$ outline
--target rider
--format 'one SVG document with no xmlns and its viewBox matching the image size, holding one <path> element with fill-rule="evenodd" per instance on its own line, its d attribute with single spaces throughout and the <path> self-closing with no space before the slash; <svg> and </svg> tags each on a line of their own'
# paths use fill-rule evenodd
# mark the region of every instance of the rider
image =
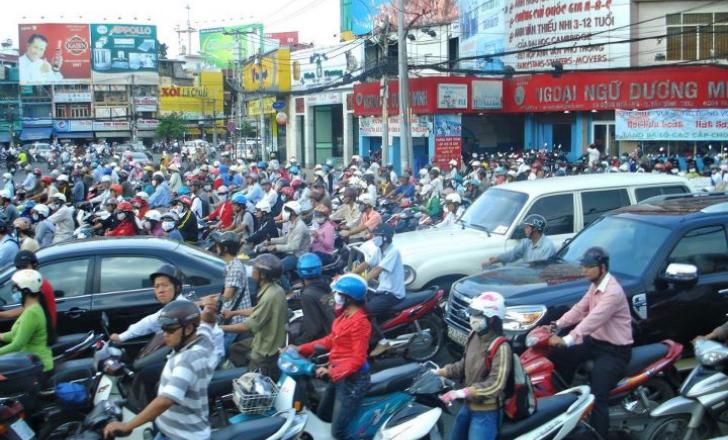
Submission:
<svg viewBox="0 0 728 440">
<path fill-rule="evenodd" d="M 440 217 L 442 212 L 439 194 L 433 185 L 429 184 L 424 184 L 420 190 L 421 204 L 419 210 L 434 219 Z"/>
<path fill-rule="evenodd" d="M 536 214 L 530 214 L 525 218 L 521 224 L 524 230 L 525 237 L 511 250 L 496 256 L 490 258 L 482 263 L 483 267 L 498 263 L 509 263 L 520 259 L 524 262 L 530 262 L 550 259 L 556 252 L 556 248 L 550 238 L 543 234 L 547 226 L 547 221 L 542 215 Z"/>
<path fill-rule="evenodd" d="M 260 369 L 262 374 L 276 379 L 278 374 L 277 361 L 279 349 L 284 346 L 286 339 L 286 322 L 288 309 L 284 290 L 276 283 L 282 273 L 282 266 L 280 260 L 272 254 L 262 254 L 255 259 L 253 265 L 252 279 L 258 287 L 255 307 L 244 312 L 247 317 L 245 322 L 220 326 L 225 333 L 252 333 L 253 337 L 234 343 L 230 348 L 230 361 L 237 366 L 248 366 L 250 370 Z"/>
<path fill-rule="evenodd" d="M 188 242 L 198 242 L 198 229 L 197 218 L 191 209 L 192 201 L 188 195 L 182 195 L 174 200 L 172 203 L 172 207 L 179 216 L 178 227 L 177 227 L 184 240 Z"/>
<path fill-rule="evenodd" d="M 43 204 L 37 204 L 31 210 L 31 219 L 35 225 L 35 236 L 41 248 L 52 244 L 55 230 L 55 226 L 50 222 L 47 219 L 50 213 L 49 208 Z"/>
<path fill-rule="evenodd" d="M 582 272 L 591 284 L 585 296 L 555 323 L 557 330 L 577 325 L 568 335 L 562 338 L 555 335 L 551 336 L 550 344 L 560 349 L 554 351 L 552 358 L 561 376 L 567 384 L 571 383 L 575 371 L 579 364 L 589 359 L 593 360 L 593 368 L 590 374 L 590 386 L 595 398 L 595 404 L 591 417 L 591 425 L 603 438 L 607 438 L 609 423 L 609 392 L 623 375 L 624 371 L 630 360 L 633 341 L 630 309 L 627 298 L 617 279 L 609 273 L 609 256 L 601 247 L 592 247 L 587 250 L 580 260 Z"/>
<path fill-rule="evenodd" d="M 169 211 L 161 216 L 161 225 L 164 232 L 167 238 L 180 242 L 184 241 L 183 236 L 177 228 L 179 217 L 176 212 Z"/>
<path fill-rule="evenodd" d="M 205 218 L 203 220 L 207 221 L 220 220 L 211 227 L 214 229 L 219 229 L 223 230 L 231 226 L 233 222 L 233 209 L 231 201 L 228 198 L 228 187 L 222 185 L 216 191 L 219 202 L 218 207 Z"/>
<path fill-rule="evenodd" d="M 267 248 L 269 252 L 285 253 L 286 255 L 282 261 L 283 270 L 284 274 L 290 272 L 296 268 L 298 257 L 308 252 L 311 247 L 311 231 L 300 216 L 301 211 L 300 204 L 294 200 L 286 203 L 283 207 L 281 215 L 284 221 L 289 222 L 289 227 L 287 233 L 282 237 L 274 238 L 270 239 Z"/>
<path fill-rule="evenodd" d="M 324 265 L 330 264 L 334 258 L 336 232 L 334 223 L 329 220 L 330 209 L 324 205 L 318 205 L 313 212 L 312 220 L 317 228 L 311 231 L 312 239 L 311 249 L 321 260 Z"/>
<path fill-rule="evenodd" d="M 26 217 L 18 217 L 13 222 L 13 226 L 16 232 L 20 250 L 25 250 L 35 252 L 40 248 L 39 243 L 35 240 L 33 231 L 30 220 Z"/>
<path fill-rule="evenodd" d="M 465 400 L 456 417 L 450 435 L 450 440 L 473 439 L 494 440 L 497 436 L 500 419 L 500 411 L 505 395 L 505 390 L 512 366 L 512 352 L 509 343 L 500 343 L 488 367 L 485 357 L 490 353 L 490 348 L 497 338 L 503 336 L 503 322 L 505 315 L 505 303 L 502 296 L 495 292 L 486 292 L 473 299 L 468 309 L 470 325 L 472 331 L 468 337 L 464 353 L 460 360 L 433 371 L 434 373 L 463 383 L 465 387 L 458 390 L 452 390 L 440 397 L 442 401 L 448 404 L 455 400 Z"/>
<path fill-rule="evenodd" d="M 137 415 L 127 423 L 111 422 L 104 429 L 104 437 L 109 438 L 120 432 L 124 435 L 128 435 L 136 428 L 152 421 L 159 430 L 158 439 L 210 439 L 210 427 L 207 397 L 208 393 L 207 389 L 217 363 L 214 361 L 215 343 L 216 302 L 214 297 L 206 297 L 203 301 L 204 308 L 201 314 L 199 307 L 191 302 L 176 301 L 168 304 L 157 314 L 156 325 L 163 330 L 165 344 L 174 350 L 167 360 L 161 375 L 157 396 Z"/>
<path fill-rule="evenodd" d="M 337 318 L 333 322 L 330 335 L 301 346 L 297 348 L 303 356 L 311 356 L 317 347 L 321 346 L 330 352 L 328 366 L 318 368 L 316 372 L 317 377 L 329 376 L 335 389 L 335 396 L 331 426 L 332 436 L 337 439 L 351 439 L 346 428 L 364 399 L 370 383 L 369 365 L 367 361 L 367 354 L 371 332 L 371 325 L 363 308 L 367 290 L 366 280 L 354 274 L 345 274 L 330 286 L 334 292 Z"/>
<path fill-rule="evenodd" d="M 47 219 L 56 226 L 53 241 L 54 244 L 72 239 L 75 228 L 74 213 L 74 207 L 66 205 L 67 200 L 65 195 L 61 193 L 57 193 L 49 198 L 49 207 L 53 214 Z"/>
<path fill-rule="evenodd" d="M 460 206 L 462 201 L 461 197 L 456 191 L 447 195 L 445 201 L 446 202 L 444 210 L 446 214 L 442 222 L 436 225 L 436 227 L 444 227 L 456 224 L 457 220 L 461 218 L 465 210 Z"/>
<path fill-rule="evenodd" d="M 105 235 L 115 237 L 125 237 L 137 235 L 139 232 L 133 211 L 133 207 L 129 201 L 123 201 L 118 204 L 117 211 L 115 215 L 119 223 L 111 230 L 107 231 Z"/>
<path fill-rule="evenodd" d="M 158 237 L 162 237 L 166 234 L 162 228 L 161 222 L 162 214 L 157 210 L 149 210 L 144 214 L 144 218 L 142 223 L 144 229 L 149 235 Z"/>
<path fill-rule="evenodd" d="M 343 221 L 342 227 L 349 228 L 354 228 L 358 224 L 361 214 L 357 208 L 356 203 L 357 191 L 353 188 L 346 188 L 341 198 L 342 205 L 329 217 L 333 221 Z"/>
<path fill-rule="evenodd" d="M 238 192 L 232 195 L 232 200 L 234 215 L 234 220 L 232 225 L 227 229 L 233 232 L 240 234 L 244 238 L 253 233 L 255 229 L 255 220 L 252 214 L 247 209 L 248 200 L 242 192 Z"/>
<path fill-rule="evenodd" d="M 345 238 L 359 238 L 368 239 L 371 232 L 373 232 L 382 222 L 382 217 L 374 208 L 376 201 L 370 198 L 368 194 L 363 194 L 358 197 L 357 201 L 361 214 L 358 225 L 348 230 L 341 231 L 340 235 Z"/>
<path fill-rule="evenodd" d="M 301 306 L 303 314 L 302 333 L 297 340 L 298 343 L 306 343 L 323 337 L 331 331 L 331 325 L 334 318 L 334 305 L 330 287 L 322 277 L 322 263 L 319 257 L 314 253 L 307 253 L 299 258 L 297 266 L 298 275 L 304 281 L 304 287 L 301 294 Z"/>
<path fill-rule="evenodd" d="M 236 324 L 245 321 L 244 311 L 252 307 L 252 300 L 247 285 L 247 277 L 246 270 L 242 262 L 237 256 L 240 246 L 240 239 L 237 234 L 229 231 L 213 236 L 217 253 L 226 264 L 224 272 L 224 285 L 222 295 L 222 313 L 225 324 Z M 238 335 L 233 333 L 225 333 L 225 348 L 227 353 L 231 344 L 236 340 Z"/>
<path fill-rule="evenodd" d="M 256 246 L 273 237 L 278 237 L 278 229 L 276 225 L 275 220 L 271 213 L 271 207 L 267 201 L 268 200 L 261 200 L 255 205 L 256 213 L 256 228 L 254 232 L 246 238 L 246 243 Z"/>
</svg>

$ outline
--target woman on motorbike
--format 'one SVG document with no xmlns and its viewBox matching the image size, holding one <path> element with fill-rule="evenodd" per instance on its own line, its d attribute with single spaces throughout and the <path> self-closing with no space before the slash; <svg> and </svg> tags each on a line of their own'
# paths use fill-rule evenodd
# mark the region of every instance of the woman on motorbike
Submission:
<svg viewBox="0 0 728 440">
<path fill-rule="evenodd" d="M 14 299 L 23 306 L 23 311 L 13 325 L 10 331 L 0 334 L 0 342 L 6 344 L 0 348 L 0 355 L 18 352 L 28 352 L 38 356 L 42 363 L 44 373 L 53 370 L 53 358 L 50 345 L 55 341 L 56 337 L 47 303 L 41 292 L 41 287 L 43 283 L 43 279 L 40 273 L 31 269 L 26 269 L 15 272 L 12 277 Z"/>
<path fill-rule="evenodd" d="M 31 222 L 27 217 L 18 217 L 13 222 L 13 226 L 16 232 L 19 245 L 19 250 L 27 250 L 35 253 L 40 247 L 39 242 L 35 240 Z"/>
<path fill-rule="evenodd" d="M 144 215 L 142 224 L 145 232 L 149 235 L 157 237 L 161 237 L 165 236 L 165 232 L 162 227 L 161 221 L 162 217 L 161 213 L 157 210 L 148 210 Z"/>
<path fill-rule="evenodd" d="M 119 222 L 116 227 L 106 233 L 105 236 L 134 236 L 139 234 L 139 230 L 136 223 L 132 204 L 127 201 L 123 201 L 118 204 L 116 215 L 116 217 Z"/>
<path fill-rule="evenodd" d="M 490 360 L 489 355 L 497 338 L 503 336 L 502 322 L 505 316 L 505 305 L 503 297 L 495 292 L 485 292 L 474 299 L 469 308 L 471 332 L 468 338 L 462 359 L 432 372 L 463 383 L 465 387 L 458 390 L 453 390 L 439 397 L 442 401 L 448 404 L 457 399 L 465 401 L 457 415 L 450 434 L 450 440 L 478 439 L 483 440 L 495 440 L 497 436 L 501 410 L 506 384 L 512 368 L 512 353 L 508 342 L 500 344 Z"/>
<path fill-rule="evenodd" d="M 371 330 L 371 326 L 364 308 L 367 286 L 366 281 L 358 275 L 346 274 L 338 279 L 331 285 L 335 299 L 335 311 L 337 318 L 333 321 L 331 333 L 327 336 L 295 348 L 304 356 L 311 356 L 317 346 L 321 346 L 329 351 L 329 366 L 317 368 L 316 375 L 321 378 L 328 375 L 335 388 L 335 399 L 331 427 L 333 437 L 337 439 L 355 439 L 347 430 L 348 424 L 362 402 L 370 383 L 369 365 L 367 360 Z"/>
</svg>

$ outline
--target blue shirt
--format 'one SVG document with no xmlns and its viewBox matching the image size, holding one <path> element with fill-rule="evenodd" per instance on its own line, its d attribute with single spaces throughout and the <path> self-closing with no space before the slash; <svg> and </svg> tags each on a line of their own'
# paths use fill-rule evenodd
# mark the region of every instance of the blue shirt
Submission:
<svg viewBox="0 0 728 440">
<path fill-rule="evenodd" d="M 523 262 L 529 262 L 546 260 L 552 257 L 556 253 L 556 249 L 551 239 L 546 236 L 542 236 L 540 240 L 535 244 L 528 238 L 523 239 L 512 249 L 498 256 L 498 260 L 502 263 L 509 263 L 520 259 Z"/>
<path fill-rule="evenodd" d="M 14 264 L 14 260 L 17 253 L 19 249 L 18 243 L 13 238 L 6 234 L 0 242 L 0 267 L 4 267 L 8 265 Z"/>
<path fill-rule="evenodd" d="M 254 185 L 248 188 L 247 193 L 247 197 L 250 202 L 254 205 L 265 197 L 265 194 L 261 186 L 256 182 Z"/>
<path fill-rule="evenodd" d="M 414 198 L 415 194 L 415 189 L 414 185 L 410 184 L 405 184 L 407 185 L 401 185 L 395 189 L 395 193 L 396 195 L 400 195 L 400 194 L 407 198 Z"/>
<path fill-rule="evenodd" d="M 31 191 L 35 188 L 36 182 L 36 177 L 31 171 L 26 177 L 22 185 L 26 191 Z"/>
<path fill-rule="evenodd" d="M 37 224 L 35 237 L 40 247 L 48 246 L 52 244 L 55 232 L 55 227 L 49 220 L 44 220 Z"/>
<path fill-rule="evenodd" d="M 168 207 L 171 202 L 172 196 L 171 192 L 168 185 L 166 181 L 161 182 L 163 183 L 158 184 L 154 192 L 150 197 L 148 202 L 150 207 L 154 209 L 160 207 Z"/>
<path fill-rule="evenodd" d="M 390 293 L 398 299 L 403 299 L 406 295 L 404 279 L 404 269 L 400 252 L 394 246 L 390 244 L 377 266 L 383 269 L 378 278 L 379 284 L 376 291 Z"/>
</svg>

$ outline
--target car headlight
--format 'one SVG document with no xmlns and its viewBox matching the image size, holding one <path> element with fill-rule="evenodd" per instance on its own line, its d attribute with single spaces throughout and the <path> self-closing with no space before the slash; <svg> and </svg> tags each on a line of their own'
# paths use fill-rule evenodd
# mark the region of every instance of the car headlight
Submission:
<svg viewBox="0 0 728 440">
<path fill-rule="evenodd" d="M 404 265 L 404 279 L 405 285 L 409 285 L 413 283 L 415 281 L 416 277 L 416 273 L 414 269 L 410 266 L 406 265 Z"/>
<path fill-rule="evenodd" d="M 516 331 L 520 332 L 529 330 L 536 326 L 541 319 L 545 315 L 547 308 L 543 305 L 535 305 L 533 306 L 514 306 L 506 308 L 506 316 L 503 325 L 503 329 L 510 331 Z"/>
</svg>

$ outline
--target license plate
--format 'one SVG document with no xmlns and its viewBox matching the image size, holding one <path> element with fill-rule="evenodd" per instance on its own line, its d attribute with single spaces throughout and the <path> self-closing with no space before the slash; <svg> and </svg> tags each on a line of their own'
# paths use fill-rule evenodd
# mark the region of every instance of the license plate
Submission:
<svg viewBox="0 0 728 440">
<path fill-rule="evenodd" d="M 448 337 L 453 341 L 461 346 L 465 346 L 467 341 L 468 334 L 454 327 L 450 326 L 448 329 Z"/>
<path fill-rule="evenodd" d="M 11 430 L 22 440 L 30 440 L 35 438 L 35 433 L 24 420 L 21 419 L 10 425 Z"/>
</svg>

